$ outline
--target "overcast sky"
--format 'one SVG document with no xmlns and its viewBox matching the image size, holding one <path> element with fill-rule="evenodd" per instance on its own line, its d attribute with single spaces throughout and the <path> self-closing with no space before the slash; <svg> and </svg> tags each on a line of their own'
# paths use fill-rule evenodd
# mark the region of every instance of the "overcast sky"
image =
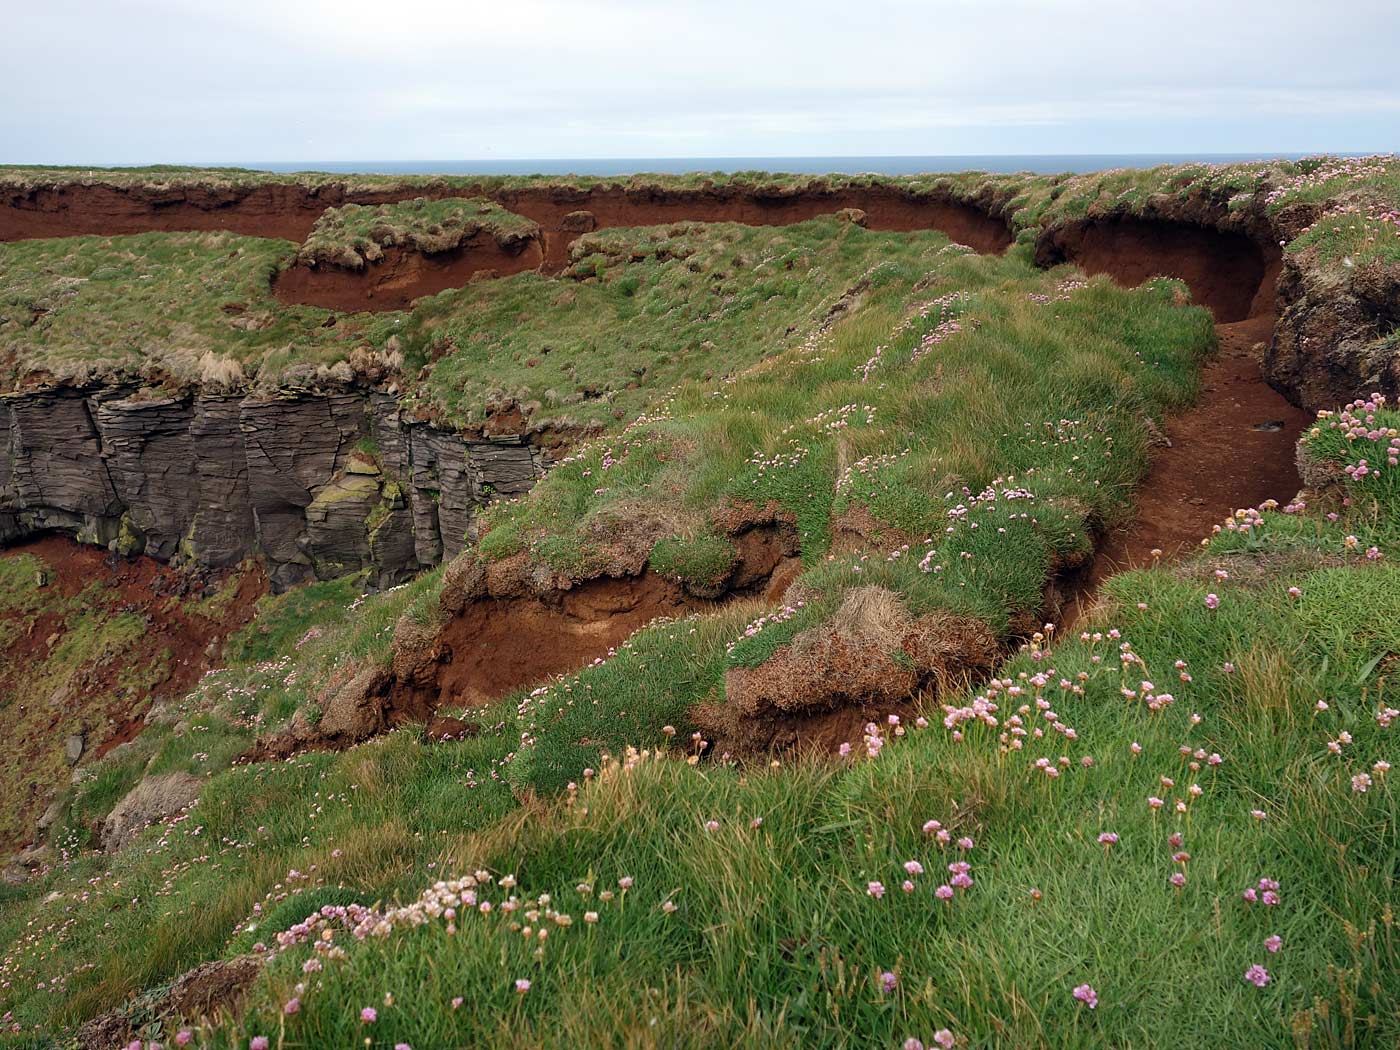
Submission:
<svg viewBox="0 0 1400 1050">
<path fill-rule="evenodd" d="M 1019 153 L 1390 151 L 1400 148 L 1400 0 L 892 0 L 777 2 L 754 0 L 313 0 L 5 0 L 0 28 L 0 163 L 102 163 Z"/>
</svg>

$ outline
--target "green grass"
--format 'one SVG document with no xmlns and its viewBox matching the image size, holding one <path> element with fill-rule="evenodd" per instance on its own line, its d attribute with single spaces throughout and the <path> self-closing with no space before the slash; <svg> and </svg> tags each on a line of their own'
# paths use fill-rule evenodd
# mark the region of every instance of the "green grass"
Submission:
<svg viewBox="0 0 1400 1050">
<path fill-rule="evenodd" d="M 1394 670 L 1400 654 L 1400 489 L 1384 451 L 1396 413 L 1374 412 L 1381 440 L 1350 438 L 1327 416 L 1306 439 L 1313 459 L 1335 465 L 1336 484 L 1300 507 L 1234 520 L 1196 560 L 1116 577 L 1085 637 L 1043 640 L 1011 657 L 991 684 L 922 699 L 927 727 L 908 721 L 874 759 L 855 733 L 853 756 L 729 762 L 696 754 L 703 710 L 726 704 L 725 678 L 829 620 L 847 593 L 873 584 L 894 592 L 913 615 L 945 609 L 981 620 L 1008 641 L 1039 607 L 1048 577 L 1083 557 L 1147 467 L 1145 416 L 1157 420 L 1191 403 L 1212 325 L 1165 280 L 1129 292 L 1099 278 L 1058 297 L 1068 271 L 1036 272 L 1026 240 L 1000 258 L 968 257 L 935 234 L 887 234 L 823 219 L 777 230 L 720 225 L 603 231 L 584 239 L 565 278 L 525 275 L 434 296 L 410 315 L 349 318 L 310 333 L 324 311 L 304 311 L 309 350 L 250 344 L 245 361 L 272 376 L 307 352 L 319 363 L 393 335 L 413 370 L 431 365 L 413 401 L 465 423 L 505 400 L 534 405 L 533 418 L 606 432 L 559 463 L 529 497 L 489 510 L 477 558 L 516 556 L 579 578 L 603 571 L 621 552 L 704 589 L 735 557 L 715 512 L 770 501 L 797 523 L 808 602 L 781 622 L 745 629 L 771 609 L 755 601 L 644 628 L 597 665 L 468 714 L 482 732 L 461 742 L 428 745 L 413 726 L 348 750 L 244 767 L 230 764 L 257 738 L 316 708 L 367 664 L 388 665 L 397 624 L 434 625 L 444 571 L 365 598 L 355 576 L 269 598 L 225 650 L 227 665 L 73 789 L 56 835 L 56 870 L 0 895 L 1 1044 L 63 1046 L 79 1022 L 160 986 L 198 962 L 258 948 L 319 907 L 374 906 L 399 920 L 386 938 L 335 937 L 346 954 L 307 974 L 304 945 L 274 961 L 243 1016 L 199 1043 L 243 1048 L 258 1033 L 284 1045 L 893 1046 L 949 1028 L 963 1046 L 1390 1046 L 1400 1039 L 1393 890 L 1397 864 L 1394 787 L 1374 762 L 1394 760 Z M 193 275 L 211 303 L 285 259 L 289 245 L 198 234 L 166 270 L 143 265 L 168 243 L 96 238 L 113 267 L 105 320 L 59 303 L 47 316 L 81 359 L 83 339 L 119 347 Z M 999 193 L 1021 185 L 1023 228 L 1169 192 L 1237 198 L 1265 180 L 1253 166 L 1068 178 L 993 177 Z M 85 850 L 86 832 L 143 774 L 183 769 L 209 781 L 193 812 L 112 858 Z M 408 927 L 400 911 L 434 882 L 481 871 L 492 910 Z M 971 838 L 972 887 L 945 904 L 931 893 L 961 852 L 920 830 L 929 818 Z M 29 588 L 33 565 L 0 558 L 0 598 L 25 618 L 48 606 Z M 833 536 L 860 514 L 881 529 L 856 555 L 833 550 Z M 1280 906 L 1245 905 L 1239 894 L 1262 877 L 1282 882 Z M 117 292 L 149 271 L 160 294 L 127 310 Z M 1027 736 L 1012 738 L 1013 714 L 1040 693 L 1059 718 L 1020 714 Z M 999 724 L 942 720 L 992 700 Z M 177 181 L 204 176 L 149 170 L 99 179 Z M 1178 891 L 1169 833 L 1191 854 Z M 509 873 L 524 904 L 507 912 L 498 880 Z M 72 241 L 0 246 L 0 253 L 58 251 Z M 1376 471 L 1352 482 L 1339 469 L 1365 455 Z M 1092 1012 L 1070 995 L 1083 982 L 1099 990 Z M 1261 990 L 1243 980 L 1254 962 L 1273 975 Z M 153 1021 L 144 1035 L 169 1043 L 174 1031 Z M 47 281 L 78 262 L 55 253 Z M 46 288 L 25 254 L 25 288 Z M 1141 693 L 1176 698 L 1154 712 Z M 33 183 L 72 175 L 18 171 Z"/>
<path fill-rule="evenodd" d="M 999 727 L 964 722 L 962 741 L 938 723 L 893 737 L 879 758 L 801 762 L 770 770 L 633 757 L 542 812 L 466 837 L 455 873 L 490 872 L 478 895 L 498 905 L 488 917 L 464 908 L 452 935 L 441 917 L 358 944 L 340 933 L 347 956 L 308 978 L 300 972 L 307 948 L 287 951 L 260 984 L 250 1016 L 212 1039 L 220 1047 L 263 1033 L 315 1045 L 437 1045 L 895 1046 L 947 1026 L 966 1046 L 1166 1046 L 1219 1037 L 1241 1046 L 1390 1046 L 1400 1035 L 1393 897 L 1398 862 L 1395 789 L 1378 773 L 1364 794 L 1350 780 L 1394 752 L 1393 733 L 1374 716 L 1395 698 L 1386 657 L 1400 651 L 1400 569 L 1357 555 L 1334 567 L 1299 568 L 1293 524 L 1308 520 L 1315 562 L 1357 525 L 1272 513 L 1255 531 L 1253 552 L 1219 538 L 1197 563 L 1120 575 L 1109 586 L 1110 605 L 1076 638 L 1018 655 L 999 674 L 1027 691 L 1013 701 L 1002 690 Z M 1010 715 L 1043 694 L 1072 740 L 1027 712 L 1025 725 L 1046 724 L 1047 736 L 1008 751 Z M 931 893 L 957 858 L 968 859 L 975 884 L 945 905 Z M 940 845 L 920 828 L 929 818 L 976 842 L 970 852 Z M 1277 908 L 1240 899 L 1262 877 L 1281 882 Z M 1143 700 L 1142 679 L 1175 700 L 1155 713 Z M 1095 986 L 1100 1006 L 1091 1012 L 1069 994 L 1081 982 Z M 535 909 L 568 915 L 569 925 L 526 915 L 540 893 L 550 900 Z M 1272 976 L 1261 990 L 1243 979 L 1256 962 Z M 511 924 L 545 925 L 548 941 L 512 932 Z M 1180 832 L 1190 861 L 1174 863 L 1170 833 Z M 598 700 L 630 698 L 593 677 Z M 288 1018 L 280 1010 L 301 982 L 300 1012 Z M 1212 573 L 1217 565 L 1250 566 L 1222 583 Z M 1070 763 L 1052 780 L 1033 759 Z M 1352 735 L 1339 757 L 1326 748 L 1344 729 Z M 362 1006 L 379 1010 L 372 1028 L 358 1021 Z M 907 877 L 904 861 L 920 860 L 927 873 Z M 895 990 L 881 992 L 879 974 L 897 974 Z M 872 879 L 888 887 L 881 901 L 866 893 Z M 498 907 L 510 895 L 524 901 L 513 915 Z M 1121 837 L 1107 851 L 1096 837 L 1107 830 Z M 1284 569 L 1275 536 L 1296 556 Z M 1222 592 L 1218 610 L 1205 607 L 1206 591 Z M 509 873 L 519 884 L 509 892 L 494 883 Z M 623 876 L 636 880 L 624 898 L 615 886 Z M 1272 934 L 1283 940 L 1277 955 L 1263 945 Z M 1179 891 L 1167 879 L 1178 870 L 1188 877 Z"/>
<path fill-rule="evenodd" d="M 345 319 L 332 328 L 321 327 L 330 312 L 309 307 L 287 307 L 271 298 L 270 275 L 291 257 L 294 247 L 286 242 L 217 233 L 155 233 L 130 236 L 66 238 L 0 244 L 0 358 L 7 360 L 7 385 L 37 373 L 75 384 L 105 375 L 143 382 L 153 388 L 227 384 L 237 389 L 260 379 L 275 388 L 294 364 L 314 370 L 345 359 L 364 339 L 386 340 L 393 329 L 392 318 L 363 315 Z"/>
<path fill-rule="evenodd" d="M 538 224 L 483 198 L 432 200 L 424 198 L 375 206 L 351 204 L 328 209 L 321 215 L 297 254 L 300 261 L 330 262 L 359 269 L 382 254 L 381 248 L 404 247 L 427 253 L 441 252 L 458 247 L 482 232 L 501 244 L 538 235 Z"/>
</svg>

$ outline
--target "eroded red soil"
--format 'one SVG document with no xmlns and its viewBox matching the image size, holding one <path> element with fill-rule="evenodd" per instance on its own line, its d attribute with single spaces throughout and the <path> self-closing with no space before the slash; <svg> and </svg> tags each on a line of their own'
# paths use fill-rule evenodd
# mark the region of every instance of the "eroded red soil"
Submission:
<svg viewBox="0 0 1400 1050">
<path fill-rule="evenodd" d="M 1013 240 L 1006 224 L 973 205 L 904 193 L 889 187 L 832 190 L 804 189 L 765 195 L 740 187 L 666 191 L 612 187 L 582 189 L 554 186 L 495 191 L 485 186 L 451 188 L 414 187 L 401 190 L 348 193 L 333 183 L 313 190 L 294 185 L 271 185 L 239 190 L 186 187 L 170 190 L 75 186 L 11 195 L 0 208 L 0 240 L 185 230 L 227 230 L 245 235 L 303 241 L 324 209 L 347 204 L 382 204 L 420 197 L 432 198 L 486 196 L 539 224 L 545 233 L 547 264 L 560 265 L 567 260 L 569 243 L 591 228 L 656 225 L 679 221 L 726 221 L 757 225 L 786 225 L 851 207 L 865 211 L 870 228 L 895 231 L 935 229 L 981 252 L 1002 252 Z M 587 211 L 592 222 L 577 215 Z"/>
<path fill-rule="evenodd" d="M 0 834 L 0 849 L 19 843 L 58 785 L 55 775 L 67 776 L 62 757 L 66 737 L 79 732 L 85 737 L 81 763 L 87 763 L 140 733 L 153 698 L 183 696 L 216 661 L 219 641 L 253 618 L 255 601 L 266 591 L 266 580 L 258 568 L 195 577 L 148 558 L 114 559 L 103 550 L 61 537 L 45 537 L 7 549 L 0 556 L 11 560 L 28 554 L 42 563 L 46 581 L 33 609 L 0 608 L 0 623 L 10 644 L 0 656 L 0 706 L 6 731 L 7 760 L 0 765 L 6 808 L 7 834 Z M 101 625 L 118 615 L 139 617 L 145 631 L 114 654 L 101 644 Z M 88 641 L 74 650 L 63 649 L 72 631 L 85 631 Z M 72 651 L 79 661 L 62 665 L 60 654 Z M 217 593 L 221 600 L 201 604 L 201 599 Z"/>
<path fill-rule="evenodd" d="M 679 586 L 649 572 L 639 577 L 607 578 L 585 582 L 573 590 L 561 592 L 555 602 L 545 603 L 536 598 L 486 598 L 475 602 L 445 625 L 439 639 L 450 651 L 450 658 L 438 676 L 439 705 L 479 706 L 519 688 L 542 682 L 555 675 L 575 671 L 607 653 L 639 628 L 659 617 L 678 617 L 710 604 L 685 595 Z"/>
<path fill-rule="evenodd" d="M 1196 223 L 1115 218 L 1080 222 L 1042 234 L 1036 258 L 1044 266 L 1068 260 L 1091 274 L 1105 273 L 1121 284 L 1132 287 L 1158 274 L 1184 279 L 1195 301 L 1213 310 L 1220 352 L 1203 366 L 1201 396 L 1193 407 L 1167 421 L 1164 440 L 1153 452 L 1149 474 L 1137 491 L 1130 521 L 1104 537 L 1092 562 L 1064 584 L 1063 626 L 1071 626 L 1091 605 L 1099 583 L 1115 572 L 1148 564 L 1155 549 L 1168 559 L 1190 550 L 1236 509 L 1255 506 L 1270 498 L 1286 503 L 1301 487 L 1295 463 L 1295 444 L 1312 417 L 1286 400 L 1265 381 L 1261 365 L 1278 316 L 1275 296 L 1282 256 L 1277 246 L 1237 232 L 1219 230 Z"/>
<path fill-rule="evenodd" d="M 536 241 L 522 242 L 515 253 L 502 248 L 490 236 L 480 236 L 474 241 L 452 251 L 430 254 L 396 248 L 386 249 L 382 258 L 357 271 L 325 263 L 313 268 L 299 264 L 281 272 L 274 280 L 273 292 L 280 301 L 346 311 L 406 309 L 413 300 L 488 277 L 498 277 L 540 268 L 544 254 Z"/>
</svg>

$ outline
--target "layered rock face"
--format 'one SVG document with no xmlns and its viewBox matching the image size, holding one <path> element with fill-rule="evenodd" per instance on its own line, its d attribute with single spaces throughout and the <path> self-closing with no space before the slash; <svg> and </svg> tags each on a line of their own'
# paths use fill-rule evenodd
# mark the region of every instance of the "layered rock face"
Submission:
<svg viewBox="0 0 1400 1050">
<path fill-rule="evenodd" d="M 121 551 L 220 568 L 261 555 L 275 588 L 373 567 L 380 585 L 390 585 L 463 549 L 478 508 L 493 498 L 526 492 L 545 469 L 544 455 L 517 435 L 476 440 L 402 417 L 394 398 L 382 393 L 357 391 L 264 398 L 201 396 L 150 401 L 131 396 L 131 390 L 101 389 L 15 394 L 0 398 L 0 542 L 56 531 Z"/>
</svg>

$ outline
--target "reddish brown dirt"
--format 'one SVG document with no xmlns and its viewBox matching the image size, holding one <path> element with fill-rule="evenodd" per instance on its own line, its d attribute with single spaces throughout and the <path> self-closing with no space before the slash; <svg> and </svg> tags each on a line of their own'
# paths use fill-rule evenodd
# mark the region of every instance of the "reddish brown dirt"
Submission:
<svg viewBox="0 0 1400 1050">
<path fill-rule="evenodd" d="M 451 188 L 416 187 L 390 191 L 348 193 L 332 183 L 313 190 L 293 185 L 262 186 L 251 189 L 222 191 L 196 187 L 159 190 L 76 185 L 60 189 L 15 193 L 0 202 L 0 241 L 83 235 L 118 235 L 150 231 L 223 230 L 253 236 L 303 241 L 324 209 L 349 203 L 378 204 L 420 197 L 487 196 L 540 224 L 546 239 L 546 265 L 558 267 L 568 259 L 568 246 L 588 225 L 575 212 L 590 212 L 594 227 L 655 225 L 681 221 L 729 221 L 755 225 L 784 225 L 849 208 L 864 210 L 869 228 L 894 231 L 936 229 L 981 252 L 1001 252 L 1013 241 L 1006 224 L 973 205 L 907 194 L 891 187 L 833 190 L 817 188 L 765 195 L 734 186 L 671 192 L 652 189 L 539 187 L 494 192 L 487 186 Z"/>
<path fill-rule="evenodd" d="M 574 671 L 601 657 L 651 620 L 663 616 L 681 616 L 710 604 L 685 595 L 679 586 L 649 571 L 640 576 L 586 581 L 547 604 L 535 598 L 486 598 L 475 601 L 445 625 L 438 641 L 452 653 L 438 677 L 438 706 L 479 706 L 521 687 L 542 682 L 555 675 Z"/>
<path fill-rule="evenodd" d="M 47 660 L 67 627 L 62 617 L 46 608 L 28 617 L 0 612 L 0 619 L 21 624 L 24 634 L 0 658 L 0 706 L 7 728 L 6 746 L 28 778 L 22 783 L 4 785 L 8 817 L 22 818 L 30 827 L 57 785 L 41 775 L 62 752 L 67 735 L 81 729 L 87 737 L 82 764 L 139 735 L 153 696 L 177 696 L 189 691 L 213 664 L 208 647 L 252 619 L 256 600 L 267 588 L 260 568 L 239 572 L 236 595 L 223 606 L 216 621 L 194 611 L 189 576 L 149 558 L 114 559 L 102 550 L 59 537 L 44 537 L 6 549 L 0 559 L 29 554 L 46 565 L 49 581 L 43 593 L 53 595 L 47 607 L 72 598 L 96 582 L 105 588 L 101 608 L 138 615 L 148 623 L 146 633 L 123 652 L 121 659 L 71 669 L 59 700 L 48 699 L 45 709 L 34 711 L 35 698 L 25 695 L 26 677 Z M 120 683 L 125 667 L 162 667 L 167 670 L 150 691 L 138 693 Z M 226 573 L 203 578 L 217 584 L 228 579 Z M 16 845 L 0 836 L 0 848 Z"/>
<path fill-rule="evenodd" d="M 505 250 L 489 237 L 480 237 L 459 248 L 448 252 L 429 254 L 395 248 L 386 249 L 382 258 L 357 271 L 324 263 L 314 268 L 299 264 L 281 272 L 274 281 L 273 292 L 280 301 L 346 311 L 382 311 L 408 308 L 415 299 L 465 285 L 475 279 L 503 276 L 540 268 L 544 255 L 538 242 L 521 242 L 517 252 Z"/>
<path fill-rule="evenodd" d="M 1274 288 L 1281 265 L 1281 253 L 1276 245 L 1262 246 L 1245 235 L 1184 223 L 1117 219 L 1077 223 L 1056 231 L 1037 252 L 1042 264 L 1070 260 L 1090 274 L 1107 274 L 1125 286 L 1134 287 L 1157 275 L 1170 275 L 1186 281 L 1195 301 L 1210 308 L 1220 324 L 1268 315 L 1274 312 Z"/>
<path fill-rule="evenodd" d="M 1252 507 L 1272 498 L 1287 503 L 1301 486 L 1295 462 L 1295 444 L 1313 417 L 1289 403 L 1265 382 L 1259 370 L 1264 348 L 1272 333 L 1273 319 L 1267 316 L 1216 326 L 1221 351 L 1202 370 L 1202 396 L 1193 408 L 1168 421 L 1165 436 L 1172 444 L 1155 449 L 1148 476 L 1137 491 L 1133 520 L 1105 537 L 1093 561 L 1067 588 L 1068 602 L 1062 614 L 1062 627 L 1070 628 L 1091 605 L 1098 585 L 1113 573 L 1150 564 L 1154 548 L 1167 558 L 1187 553 L 1237 508 Z"/>
</svg>

